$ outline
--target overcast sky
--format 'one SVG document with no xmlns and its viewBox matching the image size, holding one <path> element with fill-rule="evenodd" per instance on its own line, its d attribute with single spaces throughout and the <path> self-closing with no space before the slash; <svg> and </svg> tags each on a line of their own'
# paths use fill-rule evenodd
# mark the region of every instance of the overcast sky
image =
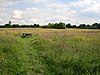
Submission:
<svg viewBox="0 0 100 75">
<path fill-rule="evenodd" d="M 49 23 L 62 22 L 74 24 L 83 24 L 83 23 L 87 24 L 91 24 L 96 22 L 100 22 L 100 0 L 0 0 L 0 24 L 3 24 L 7 23 L 10 19 L 13 23 L 24 24 L 32 24 L 37 23 L 41 25 L 44 25 Z"/>
</svg>

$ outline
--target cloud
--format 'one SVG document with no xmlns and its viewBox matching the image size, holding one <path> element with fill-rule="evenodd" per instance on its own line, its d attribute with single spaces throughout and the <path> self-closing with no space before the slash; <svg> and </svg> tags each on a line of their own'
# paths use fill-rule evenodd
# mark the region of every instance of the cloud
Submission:
<svg viewBox="0 0 100 75">
<path fill-rule="evenodd" d="M 2 19 L 0 19 L 0 22 L 2 22 Z"/>
<path fill-rule="evenodd" d="M 100 4 L 96 2 L 94 2 L 94 4 L 89 7 L 88 7 L 81 12 L 89 12 L 96 13 L 100 13 Z"/>
<path fill-rule="evenodd" d="M 6 10 L 7 10 L 9 9 L 5 8 L 0 7 L 0 17 L 4 15 L 2 14 L 4 14 Z"/>
<path fill-rule="evenodd" d="M 26 0 L 28 1 L 24 0 L 0 0 L 0 17 L 3 21 L 4 22 L 9 20 L 10 18 L 14 23 L 25 24 L 31 24 L 38 23 L 42 25 L 42 24 L 46 24 L 50 22 L 58 22 L 62 21 L 62 22 L 75 24 L 86 23 L 99 22 L 100 18 L 100 0 L 76 0 L 72 2 L 68 2 L 67 4 L 67 1 L 62 2 L 58 0 L 50 1 L 52 0 Z M 24 3 L 26 4 L 21 4 Z"/>
<path fill-rule="evenodd" d="M 0 0 L 0 6 L 6 6 L 17 5 L 15 4 L 23 2 L 27 2 L 32 3 L 30 2 L 35 3 L 41 3 L 49 1 L 47 0 Z"/>
<path fill-rule="evenodd" d="M 78 0 L 80 1 L 70 3 L 69 6 L 70 8 L 77 11 L 81 13 L 82 11 L 82 13 L 84 12 L 91 13 L 89 12 L 98 13 L 100 9 L 100 2 L 97 1 L 99 0 Z"/>
<path fill-rule="evenodd" d="M 13 14 L 12 18 L 13 17 L 12 19 L 20 19 L 20 21 L 24 19 L 24 22 L 29 23 L 27 24 L 40 23 L 42 26 L 42 24 L 46 24 L 50 22 L 62 22 L 60 21 L 65 22 L 70 21 L 72 16 L 77 13 L 75 12 L 77 11 L 71 10 L 69 8 L 68 9 L 66 4 L 59 4 L 55 3 L 57 4 L 53 3 L 55 4 L 49 4 L 46 6 L 44 7 L 46 8 L 31 7 L 33 8 L 27 8 L 23 10 L 15 10 L 14 9 Z M 61 10 L 62 8 L 62 12 Z"/>
<path fill-rule="evenodd" d="M 54 15 L 58 14 L 56 15 L 60 14 L 58 15 L 63 15 L 63 13 L 65 17 L 65 13 L 67 15 L 72 15 L 76 13 L 76 11 L 75 10 L 71 10 L 66 4 L 62 4 L 54 3 L 55 4 L 51 4 L 47 5 L 49 11 L 53 11 L 50 13 L 54 12 L 55 14 Z"/>
<path fill-rule="evenodd" d="M 0 6 L 2 7 L 6 7 L 4 6 L 8 7 L 6 6 L 16 5 L 18 3 L 22 2 L 24 0 L 0 0 Z"/>
<path fill-rule="evenodd" d="M 27 2 L 39 3 L 43 2 L 42 3 L 49 1 L 47 0 L 30 0 Z"/>
<path fill-rule="evenodd" d="M 95 22 L 99 22 L 100 14 L 99 16 L 100 12 L 100 1 L 98 0 L 77 0 L 79 1 L 69 3 L 68 6 L 71 10 L 74 10 L 78 13 L 74 14 L 76 15 L 72 17 L 77 20 L 71 21 L 77 24 L 83 23 L 87 23 L 87 24 Z"/>
<path fill-rule="evenodd" d="M 12 18 L 16 19 L 21 18 L 22 13 L 23 12 L 19 10 L 15 10 L 14 9 Z"/>
</svg>

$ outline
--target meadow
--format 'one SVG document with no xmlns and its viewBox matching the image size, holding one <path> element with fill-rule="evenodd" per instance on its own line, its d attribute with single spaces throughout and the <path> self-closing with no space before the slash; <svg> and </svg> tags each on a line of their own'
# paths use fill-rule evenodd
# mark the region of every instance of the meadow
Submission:
<svg viewBox="0 0 100 75">
<path fill-rule="evenodd" d="M 91 29 L 44 29 L 26 28 L 20 29 L 22 28 L 15 28 L 17 29 L 11 28 L 1 28 L 0 31 L 0 75 L 100 75 L 100 30 L 94 29 L 95 30 Z M 23 32 L 30 32 L 32 33 L 32 37 L 26 38 L 21 38 L 21 36 Z"/>
</svg>

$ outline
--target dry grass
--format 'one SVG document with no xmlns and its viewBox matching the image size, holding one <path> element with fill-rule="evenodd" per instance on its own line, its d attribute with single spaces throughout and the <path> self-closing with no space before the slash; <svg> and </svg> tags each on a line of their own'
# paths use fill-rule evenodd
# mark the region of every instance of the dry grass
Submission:
<svg viewBox="0 0 100 75">
<path fill-rule="evenodd" d="M 0 29 L 0 67 L 3 67 L 0 69 L 1 75 L 100 75 L 100 30 L 95 30 L 89 29 L 91 30 L 85 29 L 39 29 L 25 28 L 23 29 L 19 28 L 17 29 L 11 28 L 7 29 Z M 30 38 L 21 38 L 21 36 L 23 32 L 31 32 L 33 36 Z"/>
</svg>

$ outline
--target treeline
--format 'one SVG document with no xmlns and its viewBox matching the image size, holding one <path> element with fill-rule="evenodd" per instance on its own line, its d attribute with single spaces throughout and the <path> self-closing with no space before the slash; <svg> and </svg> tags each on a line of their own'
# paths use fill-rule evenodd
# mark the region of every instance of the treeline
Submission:
<svg viewBox="0 0 100 75">
<path fill-rule="evenodd" d="M 74 25 L 69 24 L 71 23 L 66 24 L 62 22 L 58 23 L 50 23 L 47 25 L 40 26 L 39 24 L 27 25 L 26 25 L 12 24 L 10 20 L 8 23 L 9 24 L 1 25 L 0 24 L 0 28 L 48 28 L 61 29 L 71 28 L 75 28 L 88 29 L 100 29 L 100 23 L 95 23 L 91 25 L 87 24 L 89 25 L 83 24 L 78 25 L 80 26 Z"/>
<path fill-rule="evenodd" d="M 3 25 L 0 25 L 0 28 L 39 28 L 41 26 L 39 24 L 29 25 L 25 25 L 13 24 L 14 25 L 4 24 L 6 25 L 1 26 Z"/>
<path fill-rule="evenodd" d="M 61 29 L 65 29 L 66 27 L 65 23 L 61 22 L 59 23 L 50 23 L 47 25 L 43 25 L 42 28 L 52 28 Z"/>
<path fill-rule="evenodd" d="M 87 24 L 89 25 L 83 24 L 78 25 L 80 26 L 74 25 L 69 24 L 71 23 L 66 24 L 62 22 L 58 23 L 50 23 L 47 25 L 43 25 L 42 28 L 50 28 L 61 29 L 70 28 L 74 28 L 87 29 L 100 29 L 100 23 L 95 23 L 91 25 Z"/>
<path fill-rule="evenodd" d="M 0 28 L 39 28 L 41 26 L 39 24 L 29 25 L 25 25 L 13 24 L 12 23 L 10 20 L 8 23 L 4 25 L 0 25 Z"/>
</svg>

